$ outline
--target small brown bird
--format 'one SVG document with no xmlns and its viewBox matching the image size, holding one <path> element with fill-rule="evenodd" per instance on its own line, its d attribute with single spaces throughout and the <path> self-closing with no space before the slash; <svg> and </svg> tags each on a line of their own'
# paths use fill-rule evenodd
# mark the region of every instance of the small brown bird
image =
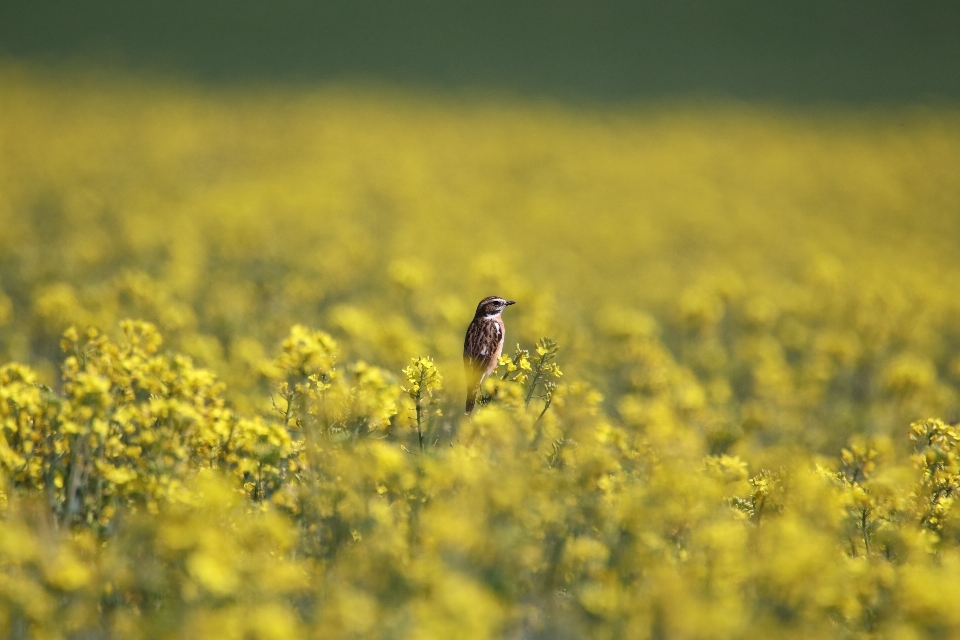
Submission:
<svg viewBox="0 0 960 640">
<path fill-rule="evenodd" d="M 506 307 L 516 303 L 497 296 L 488 296 L 479 303 L 474 317 L 466 332 L 463 353 L 467 395 L 465 409 L 465 414 L 470 414 L 474 407 L 483 378 L 495 370 L 504 345 L 505 329 L 501 314 Z"/>
</svg>

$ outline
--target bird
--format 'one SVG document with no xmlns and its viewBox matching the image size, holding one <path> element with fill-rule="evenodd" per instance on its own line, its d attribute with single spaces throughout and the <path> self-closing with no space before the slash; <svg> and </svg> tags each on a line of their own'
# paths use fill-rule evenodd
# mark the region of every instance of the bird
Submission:
<svg viewBox="0 0 960 640">
<path fill-rule="evenodd" d="M 466 394 L 465 414 L 469 415 L 473 410 L 483 378 L 495 370 L 504 345 L 505 329 L 501 315 L 505 308 L 516 303 L 498 296 L 488 296 L 479 302 L 473 319 L 466 332 L 463 355 L 466 384 Z"/>
</svg>

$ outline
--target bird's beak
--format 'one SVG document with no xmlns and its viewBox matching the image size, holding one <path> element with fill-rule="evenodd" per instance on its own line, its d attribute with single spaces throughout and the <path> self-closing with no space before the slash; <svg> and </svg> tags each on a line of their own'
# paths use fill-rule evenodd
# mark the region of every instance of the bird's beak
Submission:
<svg viewBox="0 0 960 640">
<path fill-rule="evenodd" d="M 505 306 L 508 306 L 516 304 L 516 302 L 514 301 L 505 301 Z"/>
</svg>

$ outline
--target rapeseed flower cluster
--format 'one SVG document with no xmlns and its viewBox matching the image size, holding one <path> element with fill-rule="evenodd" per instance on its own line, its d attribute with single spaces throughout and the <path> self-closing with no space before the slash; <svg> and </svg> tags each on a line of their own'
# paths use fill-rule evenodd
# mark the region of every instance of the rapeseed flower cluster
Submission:
<svg viewBox="0 0 960 640">
<path fill-rule="evenodd" d="M 0 68 L 0 524 L 0 635 L 45 638 L 810 638 L 939 638 L 960 635 L 960 511 L 960 338 L 954 239 L 960 231 L 960 120 L 953 111 L 801 115 L 743 107 L 601 109 L 491 100 L 479 103 L 346 89 L 256 92 L 246 99 L 134 79 L 67 79 L 9 65 Z M 519 300 L 506 319 L 508 345 L 474 415 L 463 417 L 462 336 L 477 300 L 492 292 Z"/>
</svg>

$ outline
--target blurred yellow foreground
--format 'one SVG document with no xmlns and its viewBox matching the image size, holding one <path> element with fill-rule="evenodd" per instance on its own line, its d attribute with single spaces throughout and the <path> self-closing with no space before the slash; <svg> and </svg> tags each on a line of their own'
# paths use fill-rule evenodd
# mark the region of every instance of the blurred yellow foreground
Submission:
<svg viewBox="0 0 960 640">
<path fill-rule="evenodd" d="M 960 483 L 960 372 L 960 112 L 950 109 L 796 111 L 736 104 L 577 107 L 511 98 L 431 96 L 383 89 L 201 89 L 155 80 L 45 72 L 0 66 L 0 464 L 0 627 L 8 637 L 93 638 L 936 638 L 960 636 L 960 508 L 953 505 Z M 507 357 L 474 420 L 464 420 L 460 342 L 478 300 L 492 293 L 519 301 L 506 312 Z M 540 368 L 546 335 L 559 342 L 558 370 Z"/>
</svg>

